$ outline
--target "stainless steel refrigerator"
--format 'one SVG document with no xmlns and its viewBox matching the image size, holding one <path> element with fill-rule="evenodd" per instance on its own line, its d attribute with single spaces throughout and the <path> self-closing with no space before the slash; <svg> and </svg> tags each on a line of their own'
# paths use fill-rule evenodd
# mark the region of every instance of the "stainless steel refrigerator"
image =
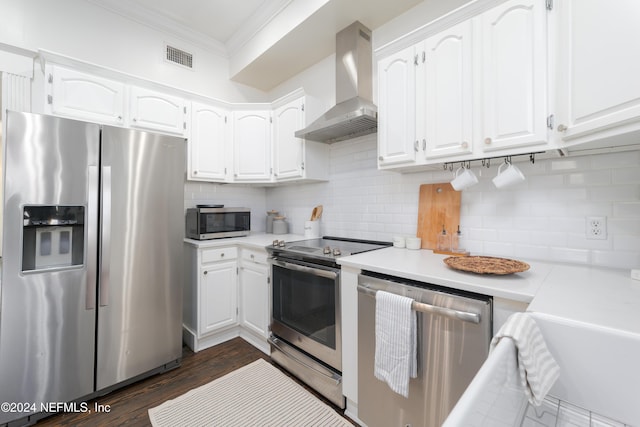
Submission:
<svg viewBox="0 0 640 427">
<path fill-rule="evenodd" d="M 183 199 L 186 143 L 185 139 L 34 114 L 7 112 L 4 171 L 4 200 L 2 278 L 0 285 L 0 402 L 33 403 L 33 407 L 13 412 L 0 412 L 0 424 L 41 411 L 41 403 L 71 401 L 106 391 L 146 375 L 178 366 L 181 359 Z"/>
</svg>

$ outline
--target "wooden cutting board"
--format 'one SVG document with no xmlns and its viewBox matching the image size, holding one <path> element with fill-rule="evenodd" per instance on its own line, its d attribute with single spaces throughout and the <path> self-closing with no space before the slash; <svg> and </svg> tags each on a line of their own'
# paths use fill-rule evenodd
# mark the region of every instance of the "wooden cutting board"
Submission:
<svg viewBox="0 0 640 427">
<path fill-rule="evenodd" d="M 437 236 L 442 230 L 443 224 L 448 234 L 455 233 L 459 224 L 460 216 L 461 192 L 455 191 L 452 187 L 450 183 L 439 183 L 437 184 L 424 184 L 420 186 L 418 215 L 417 236 L 421 238 L 422 246 L 423 249 L 435 249 L 437 245 Z"/>
</svg>

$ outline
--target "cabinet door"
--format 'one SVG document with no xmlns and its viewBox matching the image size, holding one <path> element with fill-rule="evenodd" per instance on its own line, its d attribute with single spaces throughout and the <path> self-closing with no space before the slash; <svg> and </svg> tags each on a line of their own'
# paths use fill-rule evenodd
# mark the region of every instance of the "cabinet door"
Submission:
<svg viewBox="0 0 640 427">
<path fill-rule="evenodd" d="M 50 105 L 52 114 L 94 122 L 116 125 L 124 125 L 124 85 L 118 82 L 57 66 L 51 66 L 47 79 L 50 89 L 47 101 Z"/>
<path fill-rule="evenodd" d="M 253 181 L 262 182 L 269 181 L 271 177 L 271 150 L 270 146 L 271 140 L 270 112 L 266 111 L 261 110 L 257 111 L 234 111 L 234 115 L 233 131 L 234 153 L 234 180 L 241 181 Z"/>
<path fill-rule="evenodd" d="M 231 145 L 228 139 L 228 110 L 196 102 L 191 105 L 192 118 L 191 135 L 189 139 L 188 168 L 189 172 L 188 176 L 190 180 L 225 181 L 227 169 L 226 162 L 227 146 Z"/>
<path fill-rule="evenodd" d="M 181 136 L 186 135 L 187 127 L 188 108 L 186 102 L 183 98 L 178 97 L 140 87 L 131 87 L 131 126 L 137 128 L 151 130 Z"/>
<path fill-rule="evenodd" d="M 546 19 L 547 13 L 545 2 L 536 0 L 511 0 L 481 15 L 483 80 L 483 111 L 484 117 L 482 143 L 485 151 L 546 143 L 547 139 L 546 119 L 547 115 L 547 74 Z"/>
<path fill-rule="evenodd" d="M 379 166 L 390 165 L 415 162 L 417 146 L 415 130 L 416 110 L 416 94 L 415 81 L 417 60 L 414 47 L 410 47 L 378 61 L 378 144 Z"/>
<path fill-rule="evenodd" d="M 294 133 L 304 127 L 304 98 L 300 98 L 274 110 L 273 136 L 274 154 L 274 175 L 276 179 L 286 179 L 303 177 L 303 168 L 304 140 L 300 138 L 295 137 Z"/>
<path fill-rule="evenodd" d="M 472 86 L 473 82 L 472 55 L 472 21 L 468 20 L 430 38 L 425 41 L 425 55 L 421 55 L 418 78 L 418 106 L 424 105 L 424 113 L 419 107 L 417 116 L 418 138 L 423 143 L 425 158 L 431 158 L 470 153 L 472 149 L 473 116 L 472 112 L 473 98 Z"/>
<path fill-rule="evenodd" d="M 237 288 L 236 284 L 237 274 L 237 261 L 231 261 L 229 262 L 218 262 L 209 266 L 201 267 L 200 272 L 200 315 L 199 336 L 222 328 L 237 324 Z"/>
<path fill-rule="evenodd" d="M 269 301 L 268 266 L 256 263 L 243 263 L 240 276 L 241 310 L 241 325 L 256 333 L 264 338 L 268 338 L 269 312 Z"/>
<path fill-rule="evenodd" d="M 558 68 L 557 72 L 559 100 L 558 122 L 558 132 L 566 128 L 562 138 L 566 141 L 601 130 L 615 131 L 613 127 L 633 123 L 637 126 L 640 119 L 640 61 L 637 54 L 640 50 L 640 27 L 637 20 L 640 15 L 640 3 L 634 0 L 607 1 L 603 0 L 566 0 L 558 3 Z"/>
</svg>

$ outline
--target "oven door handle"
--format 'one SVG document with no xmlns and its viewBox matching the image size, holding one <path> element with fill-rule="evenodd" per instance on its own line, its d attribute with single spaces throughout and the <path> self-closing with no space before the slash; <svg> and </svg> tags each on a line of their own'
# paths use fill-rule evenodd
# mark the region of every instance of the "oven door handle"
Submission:
<svg viewBox="0 0 640 427">
<path fill-rule="evenodd" d="M 334 271 L 310 267 L 287 262 L 275 259 L 269 259 L 270 263 L 277 266 L 288 269 L 305 273 L 313 274 L 314 275 L 331 279 L 336 279 L 338 276 L 338 272 Z"/>
<path fill-rule="evenodd" d="M 318 369 L 319 368 L 314 367 L 295 356 L 284 348 L 279 345 L 279 339 L 274 337 L 269 337 L 268 342 L 275 347 L 281 352 L 288 357 L 294 360 L 306 368 L 312 370 L 318 374 L 323 376 L 332 381 L 338 386 L 341 382 L 341 378 L 333 373 L 329 371 L 325 372 Z"/>
</svg>

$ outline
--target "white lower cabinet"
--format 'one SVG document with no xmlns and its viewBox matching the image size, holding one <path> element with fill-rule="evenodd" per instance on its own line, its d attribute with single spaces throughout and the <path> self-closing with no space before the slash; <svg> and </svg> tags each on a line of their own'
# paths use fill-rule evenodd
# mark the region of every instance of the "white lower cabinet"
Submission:
<svg viewBox="0 0 640 427">
<path fill-rule="evenodd" d="M 270 278 L 266 252 L 241 248 L 240 272 L 239 276 L 240 284 L 240 314 L 241 336 L 257 347 L 268 353 L 268 347 L 267 340 L 269 333 L 270 307 Z"/>
<path fill-rule="evenodd" d="M 270 313 L 269 271 L 266 250 L 241 248 L 234 245 L 221 247 L 204 247 L 185 242 L 184 258 L 185 262 L 185 276 L 183 306 L 183 340 L 192 350 L 196 352 L 239 336 L 269 355 L 269 346 L 267 342 Z"/>
<path fill-rule="evenodd" d="M 201 267 L 200 272 L 200 296 L 199 300 L 200 310 L 198 335 L 202 336 L 220 329 L 237 324 L 237 288 L 236 284 L 237 270 L 237 261 L 233 260 L 221 261 Z"/>
</svg>

